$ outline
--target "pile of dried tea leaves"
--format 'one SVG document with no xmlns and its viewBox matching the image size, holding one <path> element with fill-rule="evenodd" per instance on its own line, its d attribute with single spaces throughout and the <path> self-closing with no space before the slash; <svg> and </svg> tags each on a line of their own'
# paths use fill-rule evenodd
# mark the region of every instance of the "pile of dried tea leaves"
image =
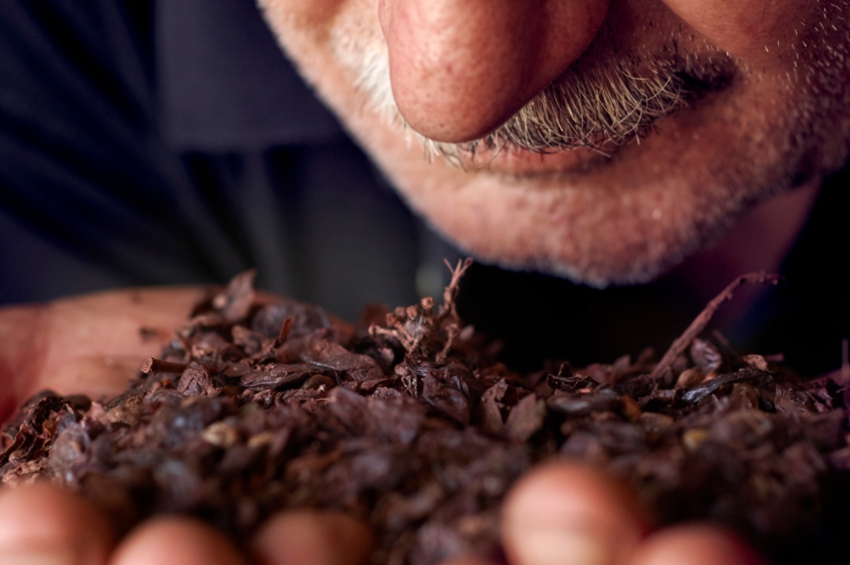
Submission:
<svg viewBox="0 0 850 565">
<path fill-rule="evenodd" d="M 843 391 L 829 378 L 802 383 L 760 355 L 740 356 L 724 346 L 698 337 L 713 312 L 743 280 L 773 281 L 767 274 L 742 277 L 713 302 L 658 363 L 650 353 L 578 369 L 561 362 L 535 374 L 518 374 L 496 361 L 493 349 L 458 319 L 453 303 L 466 263 L 458 266 L 439 308 L 432 299 L 387 313 L 385 322 L 359 332 L 334 325 L 320 308 L 292 301 L 269 303 L 256 300 L 251 272 L 236 277 L 226 290 L 207 296 L 158 359 L 149 359 L 123 396 L 102 402 L 44 392 L 31 400 L 6 430 L 0 466 L 3 484 L 14 485 L 44 476 L 83 493 L 106 511 L 125 530 L 146 517 L 164 511 L 196 515 L 241 538 L 269 514 L 286 507 L 334 508 L 366 520 L 381 542 L 374 559 L 377 563 L 431 565 L 457 553 L 497 556 L 499 503 L 515 479 L 541 460 L 562 455 L 600 465 L 626 480 L 662 524 L 701 517 L 722 521 L 774 556 L 828 555 L 836 528 L 847 526 L 850 449 Z"/>
</svg>

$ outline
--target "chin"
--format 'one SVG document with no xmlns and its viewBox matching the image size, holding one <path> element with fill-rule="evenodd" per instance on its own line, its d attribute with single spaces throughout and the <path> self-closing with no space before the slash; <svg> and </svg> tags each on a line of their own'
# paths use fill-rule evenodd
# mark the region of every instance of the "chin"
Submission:
<svg viewBox="0 0 850 565">
<path fill-rule="evenodd" d="M 466 229 L 459 232 L 442 232 L 447 238 L 481 261 L 511 270 L 534 271 L 553 275 L 596 288 L 647 283 L 668 272 L 697 251 L 721 239 L 735 222 L 736 215 L 716 218 L 712 227 L 680 225 L 681 229 L 671 229 L 662 234 L 658 232 L 658 220 L 652 219 L 650 211 L 649 221 L 613 222 L 601 221 L 593 226 L 585 224 L 578 230 L 572 229 L 576 224 L 546 224 L 538 219 L 534 229 L 525 232 L 505 225 L 504 231 L 514 231 L 513 237 L 495 236 L 489 237 L 481 231 L 471 234 Z M 747 210 L 749 206 L 741 206 L 741 214 Z M 558 233 L 562 234 L 560 243 L 556 239 Z M 442 231 L 437 220 L 435 229 Z"/>
</svg>

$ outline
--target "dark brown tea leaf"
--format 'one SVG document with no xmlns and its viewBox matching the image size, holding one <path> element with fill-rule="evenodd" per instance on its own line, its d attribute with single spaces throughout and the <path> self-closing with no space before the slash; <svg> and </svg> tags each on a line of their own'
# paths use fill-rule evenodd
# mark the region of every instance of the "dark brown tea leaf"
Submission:
<svg viewBox="0 0 850 565">
<path fill-rule="evenodd" d="M 709 519 L 723 522 L 779 561 L 826 559 L 843 562 L 839 531 L 848 525 L 850 453 L 847 411 L 839 385 L 827 378 L 805 383 L 758 355 L 734 358 L 700 334 L 715 311 L 744 280 L 776 281 L 769 275 L 742 276 L 719 295 L 656 365 L 650 352 L 580 369 L 563 362 L 545 364 L 549 369 L 529 375 L 519 375 L 495 360 L 485 340 L 463 325 L 453 306 L 459 280 L 468 263 L 458 264 L 440 307 L 431 298 L 387 314 L 385 322 L 357 335 L 334 327 L 321 309 L 287 299 L 275 304 L 257 304 L 251 272 L 240 275 L 224 290 L 202 302 L 160 358 L 150 358 L 125 393 L 104 403 L 46 392 L 33 398 L 7 427 L 0 462 L 2 484 L 13 487 L 45 476 L 88 497 L 125 530 L 156 513 L 176 512 L 199 516 L 243 541 L 272 512 L 292 506 L 337 509 L 370 523 L 380 542 L 373 561 L 430 565 L 459 554 L 498 558 L 498 506 L 518 476 L 544 460 L 565 457 L 603 466 L 624 479 L 662 525 L 683 520 Z"/>
</svg>

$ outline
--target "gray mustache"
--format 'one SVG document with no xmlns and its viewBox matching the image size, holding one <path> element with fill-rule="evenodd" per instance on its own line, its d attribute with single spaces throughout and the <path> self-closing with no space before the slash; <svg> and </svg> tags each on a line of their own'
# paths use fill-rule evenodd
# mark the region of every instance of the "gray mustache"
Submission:
<svg viewBox="0 0 850 565">
<path fill-rule="evenodd" d="M 711 93 L 727 88 L 732 82 L 734 72 L 731 57 L 718 54 L 708 58 L 674 56 L 647 62 L 634 59 L 584 71 L 570 69 L 492 133 L 479 140 L 462 144 L 430 143 L 435 150 L 451 160 L 462 153 L 471 154 L 482 151 L 509 147 L 541 153 L 549 153 L 585 146 L 605 154 L 605 147 L 620 146 L 639 140 L 650 133 L 656 120 L 670 114 Z"/>
</svg>

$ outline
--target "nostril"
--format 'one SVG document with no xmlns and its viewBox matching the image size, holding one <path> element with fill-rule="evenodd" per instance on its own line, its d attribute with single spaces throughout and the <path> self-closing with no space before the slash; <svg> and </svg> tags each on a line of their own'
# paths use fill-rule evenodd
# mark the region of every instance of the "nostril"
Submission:
<svg viewBox="0 0 850 565">
<path fill-rule="evenodd" d="M 552 0 L 529 3 L 523 0 L 383 0 L 378 4 L 379 16 L 389 51 L 390 74 L 394 96 L 401 113 L 411 127 L 427 137 L 442 142 L 462 142 L 480 138 L 496 128 L 557 77 L 584 52 L 595 36 L 607 12 L 608 0 Z"/>
</svg>

